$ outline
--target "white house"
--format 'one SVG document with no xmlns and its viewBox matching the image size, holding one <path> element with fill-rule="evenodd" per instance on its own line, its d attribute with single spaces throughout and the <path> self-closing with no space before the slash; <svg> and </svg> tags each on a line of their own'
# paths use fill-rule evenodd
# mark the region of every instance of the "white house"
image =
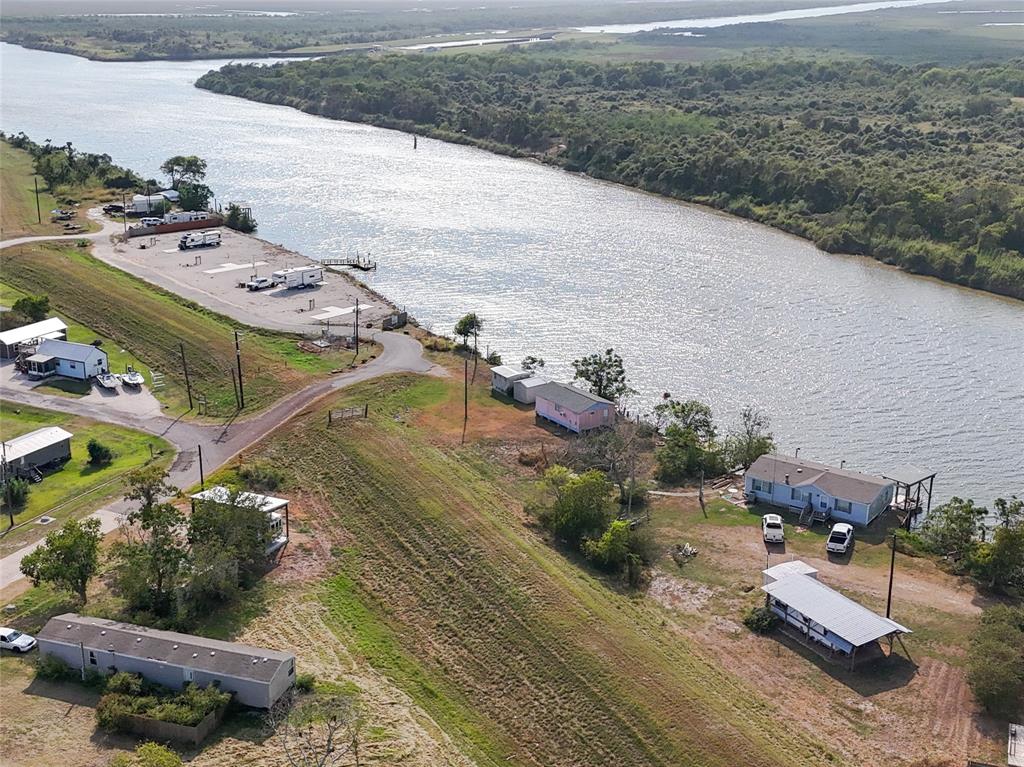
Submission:
<svg viewBox="0 0 1024 767">
<path fill-rule="evenodd" d="M 819 518 L 827 518 L 862 526 L 866 526 L 888 508 L 893 499 L 894 483 L 883 478 L 837 468 L 814 462 L 776 454 L 760 456 L 746 472 L 745 489 L 748 498 L 799 512 L 810 510 Z"/>
<path fill-rule="evenodd" d="M 547 383 L 549 383 L 549 379 L 535 376 L 518 380 L 514 382 L 512 396 L 515 401 L 526 404 L 531 404 L 535 402 L 537 389 Z"/>
<path fill-rule="evenodd" d="M 126 209 L 126 213 L 133 214 L 146 214 L 151 213 L 154 209 L 162 211 L 168 203 L 168 199 L 161 194 L 145 195 L 136 194 L 127 205 Z"/>
<path fill-rule="evenodd" d="M 48 339 L 39 344 L 34 354 L 26 359 L 29 377 L 45 377 L 54 374 L 80 380 L 86 380 L 109 371 L 107 353 L 94 345 Z"/>
<path fill-rule="evenodd" d="M 529 378 L 532 374 L 531 372 L 519 370 L 508 366 L 496 366 L 491 369 L 492 377 L 492 390 L 510 397 L 513 393 L 513 385 L 517 381 Z"/>
<path fill-rule="evenodd" d="M 210 219 L 210 214 L 205 211 L 179 211 L 167 213 L 163 217 L 163 222 L 167 224 L 172 224 L 199 221 L 204 221 Z"/>
<path fill-rule="evenodd" d="M 266 550 L 268 556 L 273 555 L 287 544 L 290 532 L 289 525 L 289 500 L 245 491 L 234 494 L 225 486 L 217 485 L 190 496 L 195 510 L 195 501 L 210 501 L 221 504 L 235 503 L 242 506 L 262 511 L 268 515 L 270 527 Z"/>
</svg>

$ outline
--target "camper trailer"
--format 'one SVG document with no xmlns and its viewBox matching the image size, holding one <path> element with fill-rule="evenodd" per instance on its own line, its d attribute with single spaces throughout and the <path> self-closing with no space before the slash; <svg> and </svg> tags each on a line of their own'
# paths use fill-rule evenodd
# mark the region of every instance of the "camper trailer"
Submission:
<svg viewBox="0 0 1024 767">
<path fill-rule="evenodd" d="M 210 231 L 191 232 L 181 236 L 178 246 L 180 250 L 185 250 L 197 248 L 220 246 L 221 242 L 221 232 L 218 230 L 208 230 Z"/>
<path fill-rule="evenodd" d="M 274 284 L 290 288 L 300 289 L 319 284 L 323 282 L 323 267 L 298 267 L 273 272 L 272 277 Z"/>
</svg>

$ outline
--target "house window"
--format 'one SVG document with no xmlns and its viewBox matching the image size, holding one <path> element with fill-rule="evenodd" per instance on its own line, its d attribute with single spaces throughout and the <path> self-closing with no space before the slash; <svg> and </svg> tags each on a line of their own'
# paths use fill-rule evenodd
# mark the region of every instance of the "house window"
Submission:
<svg viewBox="0 0 1024 767">
<path fill-rule="evenodd" d="M 759 479 L 754 479 L 752 485 L 753 491 L 770 494 L 772 491 L 772 482 Z"/>
<path fill-rule="evenodd" d="M 294 675 L 295 668 L 294 663 L 294 661 L 291 661 L 289 666 L 288 675 L 290 676 Z"/>
<path fill-rule="evenodd" d="M 94 651 L 89 650 L 89 664 L 92 665 L 97 665 L 97 660 Z"/>
<path fill-rule="evenodd" d="M 69 362 L 68 364 L 70 369 L 76 369 L 77 367 L 76 363 L 74 362 Z"/>
<path fill-rule="evenodd" d="M 852 510 L 852 505 L 850 501 L 837 499 L 836 502 L 836 509 L 841 512 L 850 513 Z"/>
<path fill-rule="evenodd" d="M 791 488 L 791 500 L 803 502 L 809 500 L 809 493 L 805 491 L 800 488 Z"/>
</svg>

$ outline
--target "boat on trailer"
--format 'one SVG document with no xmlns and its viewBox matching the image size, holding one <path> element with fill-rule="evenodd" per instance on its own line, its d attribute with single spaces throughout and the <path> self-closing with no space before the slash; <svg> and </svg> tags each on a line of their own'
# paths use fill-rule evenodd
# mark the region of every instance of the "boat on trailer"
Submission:
<svg viewBox="0 0 1024 767">
<path fill-rule="evenodd" d="M 96 376 L 96 379 L 99 386 L 106 389 L 116 389 L 121 382 L 121 376 L 114 374 L 108 372 Z"/>
<path fill-rule="evenodd" d="M 127 386 L 136 387 L 141 387 L 145 382 L 144 376 L 140 372 L 136 371 L 133 367 L 129 366 L 126 372 L 120 376 L 122 383 Z"/>
</svg>

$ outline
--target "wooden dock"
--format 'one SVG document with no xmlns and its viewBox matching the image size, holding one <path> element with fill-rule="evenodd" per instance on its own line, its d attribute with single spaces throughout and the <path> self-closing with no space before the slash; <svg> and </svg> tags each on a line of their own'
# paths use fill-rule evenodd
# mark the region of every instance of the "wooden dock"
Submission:
<svg viewBox="0 0 1024 767">
<path fill-rule="evenodd" d="M 345 267 L 357 269 L 363 271 L 373 271 L 377 269 L 377 262 L 369 260 L 369 258 L 365 259 L 359 256 L 354 257 L 338 258 L 325 258 L 320 261 L 321 265 L 328 267 Z"/>
</svg>

